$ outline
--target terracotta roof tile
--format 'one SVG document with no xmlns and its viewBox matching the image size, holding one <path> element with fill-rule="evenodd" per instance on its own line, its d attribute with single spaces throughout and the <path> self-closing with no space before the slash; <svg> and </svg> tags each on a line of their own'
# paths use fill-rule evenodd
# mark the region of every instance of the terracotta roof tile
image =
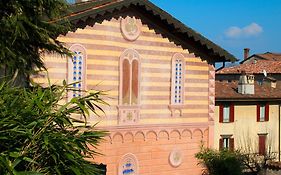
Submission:
<svg viewBox="0 0 281 175">
<path fill-rule="evenodd" d="M 270 61 L 270 60 L 273 61 L 281 61 L 281 53 L 276 53 L 266 52 L 268 53 L 259 54 L 255 54 L 258 56 Z"/>
<path fill-rule="evenodd" d="M 222 69 L 217 72 L 217 74 L 241 74 L 241 71 L 246 71 L 246 73 L 255 74 L 259 74 L 263 73 L 263 70 L 266 70 L 267 73 L 281 73 L 281 58 L 280 61 L 271 61 L 261 60 L 257 60 L 256 63 L 252 62 L 253 63 L 246 63 L 231 67 L 225 68 Z"/>
<path fill-rule="evenodd" d="M 255 94 L 251 95 L 238 93 L 238 81 L 226 82 L 228 81 L 216 81 L 216 88 L 215 86 L 216 91 L 215 93 L 216 101 L 225 100 L 227 99 L 232 100 L 239 100 L 248 101 L 255 100 L 274 99 L 281 99 L 281 82 L 277 82 L 277 84 L 276 88 L 272 88 L 267 84 L 263 83 L 265 84 L 260 85 L 257 83 L 255 83 Z"/>
<path fill-rule="evenodd" d="M 267 52 L 266 53 L 254 54 L 247 58 L 241 61 L 240 64 L 242 64 L 250 59 L 256 58 L 269 61 L 281 61 L 281 53 L 277 53 Z"/>
</svg>

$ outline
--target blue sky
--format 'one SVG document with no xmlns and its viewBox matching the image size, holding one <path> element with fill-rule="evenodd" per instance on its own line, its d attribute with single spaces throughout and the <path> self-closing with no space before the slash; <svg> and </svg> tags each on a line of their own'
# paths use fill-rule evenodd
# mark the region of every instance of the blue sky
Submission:
<svg viewBox="0 0 281 175">
<path fill-rule="evenodd" d="M 281 0 L 150 0 L 155 4 L 175 17 L 188 26 L 192 28 L 231 53 L 239 59 L 243 59 L 243 48 L 250 48 L 250 54 L 268 52 L 266 51 L 281 53 Z"/>
</svg>

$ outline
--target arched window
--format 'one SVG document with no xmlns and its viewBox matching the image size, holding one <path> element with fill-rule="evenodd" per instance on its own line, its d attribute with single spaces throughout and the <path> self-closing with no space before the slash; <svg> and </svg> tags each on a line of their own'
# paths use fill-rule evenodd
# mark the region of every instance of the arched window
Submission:
<svg viewBox="0 0 281 175">
<path fill-rule="evenodd" d="M 120 96 L 119 101 L 120 99 L 120 105 L 138 105 L 139 103 L 139 77 L 140 73 L 139 64 L 139 59 L 140 59 L 139 55 L 135 50 L 131 49 L 126 49 L 123 53 L 120 58 L 120 74 L 121 72 L 120 81 L 120 85 L 121 83 L 120 90 Z"/>
<path fill-rule="evenodd" d="M 184 103 L 184 96 L 185 86 L 184 88 L 185 80 L 185 60 L 183 55 L 179 53 L 177 53 L 173 55 L 172 60 L 172 64 L 171 91 L 171 101 L 169 107 L 169 108 L 171 111 L 171 116 L 176 116 L 176 113 L 175 113 L 177 110 L 181 113 L 178 115 L 182 116 L 182 111 Z"/>
<path fill-rule="evenodd" d="M 184 103 L 184 93 L 185 71 L 185 63 L 183 54 L 177 53 L 173 56 L 172 61 L 172 70 L 171 95 L 171 104 L 178 105 L 180 105 Z"/>
<path fill-rule="evenodd" d="M 139 174 L 138 169 L 139 171 L 139 166 L 137 157 L 133 154 L 131 153 L 127 153 L 129 154 L 125 154 L 122 158 L 119 163 L 118 170 L 118 175 L 137 175 Z"/>
<path fill-rule="evenodd" d="M 86 51 L 84 47 L 82 45 L 78 44 L 75 44 L 71 46 L 70 49 L 73 53 L 73 55 L 72 57 L 68 59 L 68 84 L 73 83 L 72 86 L 74 90 L 73 91 L 69 93 L 69 98 L 78 97 L 82 95 L 82 92 L 81 92 L 85 87 L 85 71 Z"/>
<path fill-rule="evenodd" d="M 139 117 L 140 91 L 140 57 L 137 51 L 133 49 L 127 49 L 121 54 L 120 59 L 120 75 L 119 104 L 118 108 L 119 110 L 119 114 L 118 123 L 126 125 L 133 124 L 137 123 L 139 121 Z"/>
</svg>

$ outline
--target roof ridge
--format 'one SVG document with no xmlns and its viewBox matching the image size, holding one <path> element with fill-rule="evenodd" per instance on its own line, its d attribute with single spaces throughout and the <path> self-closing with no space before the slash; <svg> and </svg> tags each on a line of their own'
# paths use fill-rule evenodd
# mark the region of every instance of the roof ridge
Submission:
<svg viewBox="0 0 281 175">
<path fill-rule="evenodd" d="M 92 0 L 85 3 L 81 3 L 72 5 L 70 9 L 68 14 L 62 18 L 52 22 L 63 22 L 64 19 L 68 19 L 75 26 L 70 30 L 75 30 L 80 27 L 84 28 L 87 24 L 87 18 L 95 18 L 96 16 L 100 16 L 109 15 L 113 12 L 120 10 L 124 7 L 128 8 L 131 6 L 136 6 L 136 8 L 146 12 L 148 12 L 149 17 L 153 17 L 154 20 L 167 26 L 174 29 L 174 32 L 170 32 L 165 29 L 163 34 L 168 34 L 164 37 L 172 38 L 179 44 L 185 44 L 184 48 L 187 48 L 186 40 L 190 41 L 189 42 L 188 48 L 203 59 L 207 59 L 219 62 L 231 61 L 233 62 L 238 60 L 234 56 L 218 45 L 214 43 L 200 33 L 189 27 L 170 14 L 154 4 L 148 0 Z"/>
</svg>

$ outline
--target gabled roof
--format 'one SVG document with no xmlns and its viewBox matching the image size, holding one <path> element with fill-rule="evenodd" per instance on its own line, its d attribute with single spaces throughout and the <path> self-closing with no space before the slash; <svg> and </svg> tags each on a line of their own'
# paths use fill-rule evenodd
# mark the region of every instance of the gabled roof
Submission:
<svg viewBox="0 0 281 175">
<path fill-rule="evenodd" d="M 255 54 L 240 62 L 240 64 L 242 64 L 246 61 L 252 58 L 256 58 L 264 60 L 273 61 L 281 61 L 281 53 L 277 53 L 268 52 L 260 54 Z"/>
<path fill-rule="evenodd" d="M 273 74 L 281 74 L 281 61 L 272 61 L 260 60 L 256 60 L 258 61 L 246 63 L 231 67 L 225 68 L 222 69 L 215 73 L 218 74 L 241 74 L 242 71 L 245 71 L 246 73 L 255 74 L 262 74 L 264 70 L 268 73 Z"/>
<path fill-rule="evenodd" d="M 163 37 L 167 37 L 171 41 L 178 45 L 181 45 L 184 49 L 188 49 L 189 51 L 194 53 L 204 59 L 207 59 L 212 62 L 220 62 L 231 61 L 233 62 L 237 60 L 234 56 L 219 46 L 209 40 L 197 32 L 182 23 L 166 12 L 147 0 L 94 0 L 90 1 L 76 4 L 70 6 L 70 12 L 63 18 L 67 18 L 73 25 L 73 31 L 79 28 L 83 28 L 88 25 L 92 25 L 96 22 L 100 22 L 105 19 L 109 19 L 117 15 L 130 10 L 151 21 L 148 25 L 149 27 L 154 29 L 158 33 L 160 33 Z"/>
</svg>

